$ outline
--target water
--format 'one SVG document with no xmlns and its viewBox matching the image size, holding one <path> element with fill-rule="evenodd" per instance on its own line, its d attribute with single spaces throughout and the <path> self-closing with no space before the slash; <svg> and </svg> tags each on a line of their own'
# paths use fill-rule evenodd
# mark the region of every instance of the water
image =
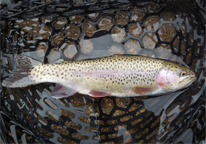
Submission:
<svg viewBox="0 0 206 144">
<path fill-rule="evenodd" d="M 14 54 L 21 53 L 39 60 L 45 63 L 52 63 L 61 58 L 68 60 L 76 60 L 101 57 L 116 54 L 133 54 L 165 59 L 179 62 L 189 67 L 196 72 L 198 79 L 194 84 L 183 90 L 159 96 L 151 97 L 142 97 L 120 98 L 109 97 L 103 98 L 92 98 L 88 96 L 77 94 L 65 99 L 55 100 L 50 97 L 53 88 L 55 84 L 46 83 L 25 88 L 19 89 L 13 89 L 1 88 L 1 112 L 0 116 L 2 130 L 5 134 L 1 141 L 32 143 L 36 142 L 55 143 L 103 143 L 107 142 L 112 143 L 165 143 L 204 143 L 205 135 L 205 87 L 206 89 L 205 56 L 206 52 L 204 42 L 204 28 L 201 20 L 192 9 L 188 10 L 180 5 L 178 10 L 176 7 L 169 7 L 163 3 L 131 3 L 125 0 L 118 9 L 111 3 L 112 8 L 108 8 L 107 11 L 101 10 L 89 15 L 90 11 L 83 13 L 79 10 L 80 15 L 71 16 L 71 13 L 65 12 L 61 15 L 54 6 L 54 10 L 52 17 L 46 9 L 45 12 L 46 16 L 34 18 L 20 19 L 27 14 L 19 15 L 15 18 L 11 16 L 11 20 L 1 20 L 1 48 L 0 55 L 2 79 L 8 77 L 15 68 Z M 48 8 L 52 9 L 51 4 Z M 66 13 L 70 15 L 65 17 Z M 78 13 L 78 9 L 74 12 Z"/>
</svg>

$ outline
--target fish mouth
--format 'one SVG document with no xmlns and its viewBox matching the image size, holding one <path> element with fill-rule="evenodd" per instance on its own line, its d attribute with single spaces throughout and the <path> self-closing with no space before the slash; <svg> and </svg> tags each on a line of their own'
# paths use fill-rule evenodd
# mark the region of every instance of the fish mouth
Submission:
<svg viewBox="0 0 206 144">
<path fill-rule="evenodd" d="M 191 76 L 188 81 L 191 80 L 189 81 L 193 82 L 198 78 L 195 76 Z"/>
<path fill-rule="evenodd" d="M 195 75 L 194 76 L 190 76 L 185 82 L 185 84 L 184 88 L 187 87 L 193 83 L 197 78 Z"/>
</svg>

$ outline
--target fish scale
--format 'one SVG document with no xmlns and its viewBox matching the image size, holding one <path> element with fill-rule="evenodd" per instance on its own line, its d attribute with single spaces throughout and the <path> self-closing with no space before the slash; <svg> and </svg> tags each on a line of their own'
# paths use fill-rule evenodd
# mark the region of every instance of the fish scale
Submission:
<svg viewBox="0 0 206 144">
<path fill-rule="evenodd" d="M 58 98 L 69 96 L 77 92 L 95 97 L 110 96 L 108 95 L 121 97 L 130 96 L 137 96 L 152 95 L 164 93 L 178 90 L 187 86 L 191 84 L 196 78 L 194 72 L 182 65 L 172 62 L 159 59 L 155 59 L 150 57 L 135 56 L 129 55 L 116 55 L 94 59 L 87 60 L 73 61 L 62 61 L 61 63 L 49 64 L 44 64 L 37 62 L 33 59 L 22 55 L 17 55 L 16 58 L 19 64 L 17 67 L 17 71 L 13 72 L 16 74 L 3 81 L 3 86 L 11 87 L 25 87 L 27 86 L 46 82 L 57 83 L 57 85 L 53 91 L 53 97 L 58 94 Z M 186 76 L 180 76 L 183 70 Z M 31 61 L 26 63 L 25 61 Z"/>
</svg>

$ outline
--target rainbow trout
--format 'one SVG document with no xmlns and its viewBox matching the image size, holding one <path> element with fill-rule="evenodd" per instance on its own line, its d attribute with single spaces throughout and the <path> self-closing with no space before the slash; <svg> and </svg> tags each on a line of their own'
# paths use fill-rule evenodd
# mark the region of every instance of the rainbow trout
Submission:
<svg viewBox="0 0 206 144">
<path fill-rule="evenodd" d="M 62 60 L 62 62 L 51 64 L 43 64 L 40 62 L 29 57 L 22 55 L 17 55 L 15 56 L 17 63 L 16 69 L 13 73 L 13 75 L 3 81 L 2 85 L 11 88 L 24 87 L 41 83 L 47 82 L 56 83 L 56 87 L 53 89 L 52 96 L 55 98 L 59 98 L 71 96 L 77 92 L 95 97 L 114 96 L 120 97 L 139 96 L 163 94 L 164 93 L 176 91 L 186 87 L 193 83 L 196 79 L 195 73 L 186 67 L 182 65 L 169 61 L 140 56 L 118 55 L 88 60 L 73 61 L 66 61 Z"/>
</svg>

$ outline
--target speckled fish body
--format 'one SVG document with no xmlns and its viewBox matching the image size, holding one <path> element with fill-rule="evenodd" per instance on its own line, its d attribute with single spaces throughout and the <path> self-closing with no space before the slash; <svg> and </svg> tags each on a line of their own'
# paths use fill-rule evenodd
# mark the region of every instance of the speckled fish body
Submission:
<svg viewBox="0 0 206 144">
<path fill-rule="evenodd" d="M 3 81 L 3 85 L 11 88 L 18 87 L 25 87 L 29 85 L 32 85 L 45 82 L 57 83 L 57 85 L 53 91 L 53 96 L 57 98 L 58 97 L 62 97 L 72 95 L 77 92 L 88 95 L 96 97 L 111 96 L 123 97 L 128 96 L 135 96 L 154 95 L 169 92 L 175 91 L 186 87 L 193 83 L 196 78 L 195 73 L 186 67 L 173 62 L 147 57 L 138 56 L 120 55 L 115 55 L 107 57 L 100 58 L 88 60 L 83 60 L 71 62 L 69 61 L 64 61 L 60 63 L 50 64 L 42 64 L 28 57 L 21 55 L 16 58 L 22 61 L 20 63 L 26 62 L 27 67 L 26 72 L 19 65 L 19 72 L 15 71 L 12 77 L 8 78 Z M 18 78 L 14 76 L 20 73 L 24 74 Z M 64 92 L 69 91 L 71 92 Z"/>
</svg>

